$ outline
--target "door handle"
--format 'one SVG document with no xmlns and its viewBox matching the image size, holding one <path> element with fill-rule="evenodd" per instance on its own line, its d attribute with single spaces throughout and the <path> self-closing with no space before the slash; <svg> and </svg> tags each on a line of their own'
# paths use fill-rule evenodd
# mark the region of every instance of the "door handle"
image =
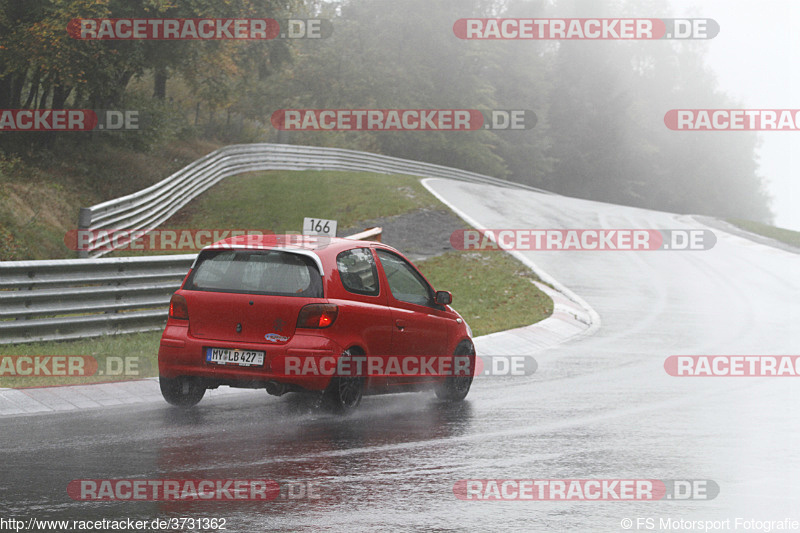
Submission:
<svg viewBox="0 0 800 533">
<path fill-rule="evenodd" d="M 403 331 L 406 327 L 407 325 L 405 321 L 398 319 L 395 322 L 396 327 L 401 331 Z"/>
</svg>

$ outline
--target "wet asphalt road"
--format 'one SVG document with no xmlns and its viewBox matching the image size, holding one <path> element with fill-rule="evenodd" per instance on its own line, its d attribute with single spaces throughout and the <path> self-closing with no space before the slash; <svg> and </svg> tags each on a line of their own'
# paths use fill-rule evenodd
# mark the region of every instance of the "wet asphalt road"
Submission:
<svg viewBox="0 0 800 533">
<path fill-rule="evenodd" d="M 799 383 L 793 378 L 677 378 L 668 376 L 662 366 L 667 355 L 798 355 L 800 256 L 719 232 L 713 250 L 689 252 L 525 252 L 527 257 L 582 298 L 600 315 L 601 326 L 595 333 L 536 354 L 538 372 L 530 377 L 477 378 L 465 403 L 458 405 L 438 403 L 430 393 L 365 398 L 359 413 L 343 419 L 319 412 L 301 398 L 270 398 L 263 391 L 204 400 L 195 410 L 179 411 L 160 403 L 73 413 L 8 418 L 0 421 L 0 517 L 77 519 L 187 517 L 225 518 L 228 531 L 304 530 L 351 531 L 384 528 L 414 530 L 623 531 L 629 517 L 634 531 L 660 531 L 660 520 L 729 520 L 732 532 L 736 518 L 767 520 L 800 519 Z M 429 182 L 434 190 L 486 228 L 701 228 L 691 218 L 547 195 L 437 180 Z M 453 494 L 454 483 L 466 479 L 712 479 L 720 488 L 713 500 L 625 502 L 576 501 L 461 501 Z M 70 480 L 108 478 L 240 479 L 269 478 L 288 484 L 311 483 L 318 497 L 310 499 L 279 498 L 272 502 L 79 502 L 65 493 Z"/>
</svg>

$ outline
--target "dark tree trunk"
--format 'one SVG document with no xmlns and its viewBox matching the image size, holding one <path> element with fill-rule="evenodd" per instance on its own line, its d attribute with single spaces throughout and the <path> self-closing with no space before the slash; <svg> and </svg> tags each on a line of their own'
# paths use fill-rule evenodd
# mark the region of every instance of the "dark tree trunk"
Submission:
<svg viewBox="0 0 800 533">
<path fill-rule="evenodd" d="M 7 76 L 0 79 L 0 109 L 7 109 L 12 107 L 10 104 L 11 91 L 12 85 L 11 80 L 11 76 Z"/>
<path fill-rule="evenodd" d="M 53 109 L 63 109 L 70 94 L 73 88 L 64 86 L 59 83 L 54 86 L 53 95 L 53 100 L 52 105 Z"/>
<path fill-rule="evenodd" d="M 26 69 L 12 76 L 11 92 L 9 104 L 9 107 L 16 108 L 20 106 L 22 92 L 27 73 L 27 69 Z"/>
<path fill-rule="evenodd" d="M 166 99 L 166 92 L 168 75 L 166 67 L 161 66 L 157 67 L 154 73 L 154 86 L 153 97 L 162 100 Z"/>
<path fill-rule="evenodd" d="M 39 98 L 37 105 L 36 103 L 36 108 L 41 109 L 45 109 L 47 105 L 47 101 L 50 93 L 51 85 L 48 81 L 43 86 Z"/>
<path fill-rule="evenodd" d="M 32 79 L 28 93 L 28 96 L 22 108 L 30 108 L 38 94 L 40 86 L 41 78 L 41 70 L 37 68 L 37 70 Z"/>
</svg>

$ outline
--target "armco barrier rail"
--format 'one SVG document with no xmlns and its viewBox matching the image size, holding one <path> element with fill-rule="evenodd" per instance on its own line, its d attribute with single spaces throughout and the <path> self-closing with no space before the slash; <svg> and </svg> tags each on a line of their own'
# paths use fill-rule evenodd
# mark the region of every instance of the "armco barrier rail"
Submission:
<svg viewBox="0 0 800 533">
<path fill-rule="evenodd" d="M 180 255 L 40 261 L 14 261 L 0 262 L 0 345 L 86 338 L 109 334 L 151 331 L 163 328 L 171 295 L 180 285 L 197 254 Z M 378 227 L 347 237 L 360 240 L 381 240 L 382 228 Z"/>
<path fill-rule="evenodd" d="M 213 152 L 194 162 L 167 178 L 138 192 L 90 207 L 81 209 L 78 227 L 83 230 L 123 229 L 128 230 L 147 230 L 157 227 L 190 201 L 224 178 L 247 172 L 271 170 L 332 170 L 403 174 L 424 177 L 435 177 L 547 192 L 532 187 L 471 172 L 432 164 L 369 153 L 342 149 L 262 143 L 256 144 L 227 146 Z M 81 252 L 82 257 L 98 257 L 108 253 L 108 242 L 98 245 L 95 240 L 89 240 L 88 250 Z"/>
<path fill-rule="evenodd" d="M 159 329 L 164 324 L 170 295 L 179 287 L 196 255 L 185 255 L 40 261 L 16 261 L 0 262 L 0 344 L 13 344 L 43 341 L 76 339 L 116 333 L 129 333 Z"/>
</svg>

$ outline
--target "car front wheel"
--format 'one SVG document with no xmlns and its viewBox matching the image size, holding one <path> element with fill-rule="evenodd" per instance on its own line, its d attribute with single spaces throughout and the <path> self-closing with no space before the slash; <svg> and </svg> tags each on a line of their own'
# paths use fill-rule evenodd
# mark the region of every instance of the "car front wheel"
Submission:
<svg viewBox="0 0 800 533">
<path fill-rule="evenodd" d="M 196 405 L 204 396 L 206 389 L 197 379 L 187 377 L 167 378 L 160 376 L 159 382 L 162 395 L 167 402 L 178 407 L 190 407 Z"/>
</svg>

